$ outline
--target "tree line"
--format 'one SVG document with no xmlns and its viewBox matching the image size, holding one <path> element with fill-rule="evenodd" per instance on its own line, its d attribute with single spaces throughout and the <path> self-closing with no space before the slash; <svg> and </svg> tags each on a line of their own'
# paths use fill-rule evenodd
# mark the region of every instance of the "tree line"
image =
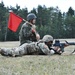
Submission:
<svg viewBox="0 0 75 75">
<path fill-rule="evenodd" d="M 75 12 L 73 8 L 71 7 L 70 6 L 67 12 L 63 12 L 63 14 L 60 9 L 58 8 L 60 7 L 54 7 L 56 8 L 52 7 L 48 7 L 48 9 L 44 4 L 43 6 L 39 5 L 38 6 L 37 8 L 33 8 L 30 12 L 28 12 L 28 9 L 26 7 L 21 9 L 19 5 L 17 3 L 15 7 L 9 6 L 11 7 L 5 7 L 4 3 L 2 1 L 0 4 L 0 41 L 15 41 L 19 40 L 19 32 L 21 27 L 24 22 L 21 23 L 17 31 L 16 33 L 15 31 L 15 33 L 8 29 L 7 26 L 8 26 L 9 12 L 11 10 L 17 15 L 18 15 L 23 18 L 26 19 L 26 18 L 28 14 L 29 13 L 34 13 L 37 17 L 36 22 L 37 30 L 41 37 L 41 39 L 44 35 L 48 34 L 52 35 L 55 39 L 62 38 L 75 38 L 75 33 L 74 35 L 75 29 Z"/>
</svg>

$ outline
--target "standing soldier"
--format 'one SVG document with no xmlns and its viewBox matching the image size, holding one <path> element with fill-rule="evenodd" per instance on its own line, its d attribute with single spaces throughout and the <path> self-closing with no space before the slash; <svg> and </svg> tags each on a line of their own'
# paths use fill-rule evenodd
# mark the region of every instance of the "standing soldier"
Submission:
<svg viewBox="0 0 75 75">
<path fill-rule="evenodd" d="M 27 15 L 27 21 L 29 22 L 24 23 L 21 28 L 20 33 L 19 39 L 20 41 L 20 45 L 24 44 L 25 43 L 30 43 L 35 41 L 35 42 L 39 40 L 40 39 L 40 35 L 36 32 L 36 28 L 35 24 L 36 20 L 36 15 L 33 13 L 31 13 Z"/>
<path fill-rule="evenodd" d="M 42 40 L 40 40 L 37 42 L 28 43 L 24 43 L 24 44 L 16 48 L 10 49 L 0 49 L 0 53 L 3 55 L 8 56 L 15 56 L 13 57 L 17 56 L 30 55 L 35 55 L 33 54 L 38 55 L 51 55 L 56 53 L 54 52 L 60 52 L 58 50 L 60 49 L 56 48 L 53 48 L 55 49 L 51 48 L 53 43 L 53 37 L 50 35 L 45 35 Z"/>
</svg>

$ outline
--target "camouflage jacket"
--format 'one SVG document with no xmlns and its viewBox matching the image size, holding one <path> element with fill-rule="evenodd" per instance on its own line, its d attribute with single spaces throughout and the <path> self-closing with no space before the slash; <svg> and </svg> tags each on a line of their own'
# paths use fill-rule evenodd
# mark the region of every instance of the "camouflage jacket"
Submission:
<svg viewBox="0 0 75 75">
<path fill-rule="evenodd" d="M 31 31 L 32 27 L 32 26 L 27 23 L 24 23 L 21 28 L 19 35 L 20 45 L 24 44 L 25 43 L 29 43 L 35 41 L 36 41 L 36 35 L 32 33 L 32 29 Z"/>
<path fill-rule="evenodd" d="M 39 54 L 44 55 L 49 55 L 54 54 L 53 51 L 54 50 L 50 50 L 47 45 L 43 42 L 34 42 L 30 43 L 25 43 L 22 45 L 16 48 L 10 49 L 4 48 L 6 49 L 1 49 L 1 51 L 0 51 L 2 55 L 7 55 L 7 56 L 11 55 L 12 56 L 16 56 L 29 55 L 35 55 L 33 54 L 37 55 L 41 55 Z"/>
</svg>

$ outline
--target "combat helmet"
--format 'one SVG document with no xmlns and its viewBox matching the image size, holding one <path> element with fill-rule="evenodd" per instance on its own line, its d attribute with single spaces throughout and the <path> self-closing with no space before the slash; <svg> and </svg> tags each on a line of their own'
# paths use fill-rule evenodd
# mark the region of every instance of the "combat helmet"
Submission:
<svg viewBox="0 0 75 75">
<path fill-rule="evenodd" d="M 35 14 L 33 13 L 31 13 L 27 15 L 27 20 L 29 21 L 33 19 L 36 19 L 37 18 Z"/>
<path fill-rule="evenodd" d="M 42 40 L 45 42 L 53 41 L 53 37 L 50 35 L 45 35 Z"/>
</svg>

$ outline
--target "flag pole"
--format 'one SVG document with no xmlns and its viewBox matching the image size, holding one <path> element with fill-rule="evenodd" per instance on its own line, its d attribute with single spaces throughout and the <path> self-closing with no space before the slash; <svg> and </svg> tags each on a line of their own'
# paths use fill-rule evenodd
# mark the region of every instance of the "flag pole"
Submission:
<svg viewBox="0 0 75 75">
<path fill-rule="evenodd" d="M 22 20 L 28 23 L 28 24 L 32 26 L 33 24 L 24 19 Z"/>
</svg>

